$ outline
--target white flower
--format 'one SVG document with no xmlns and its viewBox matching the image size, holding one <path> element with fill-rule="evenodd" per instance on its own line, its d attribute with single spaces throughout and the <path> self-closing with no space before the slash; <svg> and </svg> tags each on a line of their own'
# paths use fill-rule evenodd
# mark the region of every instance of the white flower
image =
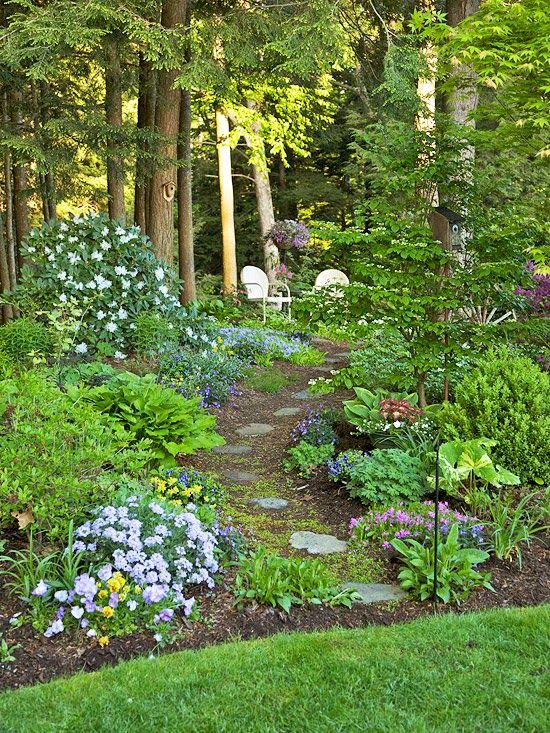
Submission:
<svg viewBox="0 0 550 733">
<path fill-rule="evenodd" d="M 143 281 L 141 281 L 136 284 L 136 288 L 139 290 L 143 289 L 143 288 L 145 284 Z"/>
<path fill-rule="evenodd" d="M 67 275 L 66 271 L 60 271 L 57 276 L 58 279 L 62 281 L 64 281 L 67 279 Z"/>
<path fill-rule="evenodd" d="M 402 427 L 403 423 L 397 420 L 395 421 L 394 421 L 393 425 L 395 428 L 399 428 Z"/>
<path fill-rule="evenodd" d="M 53 253 L 49 255 L 48 255 L 47 259 L 49 260 L 47 261 L 54 262 L 55 260 L 55 254 Z"/>
<path fill-rule="evenodd" d="M 97 632 L 93 629 L 89 629 L 86 633 L 86 636 L 89 637 L 95 637 L 97 636 Z"/>
<path fill-rule="evenodd" d="M 62 246 L 60 245 L 56 245 L 55 249 L 57 253 L 61 253 L 63 250 Z"/>
<path fill-rule="evenodd" d="M 128 280 L 124 278 L 121 278 L 122 287 L 124 290 L 128 290 L 130 288 L 131 284 L 132 283 Z"/>
<path fill-rule="evenodd" d="M 51 253 L 51 249 L 47 246 L 45 246 L 44 249 L 44 253 L 47 254 L 47 255 Z"/>
<path fill-rule="evenodd" d="M 156 633 L 153 638 L 154 638 L 156 642 L 157 640 L 157 644 L 158 643 L 162 642 L 162 636 L 160 633 Z"/>
<path fill-rule="evenodd" d="M 73 235 L 68 237 L 68 242 L 72 243 L 76 243 L 78 241 L 78 237 L 77 237 Z"/>
<path fill-rule="evenodd" d="M 75 289 L 78 290 L 83 290 L 84 288 L 84 284 L 81 282 L 79 282 L 75 284 Z"/>
<path fill-rule="evenodd" d="M 136 325 L 135 323 L 131 323 L 129 327 L 131 330 L 135 330 L 136 329 Z"/>
<path fill-rule="evenodd" d="M 33 246 L 29 246 L 28 245 L 27 250 L 30 253 L 34 253 L 36 252 L 36 248 Z"/>
<path fill-rule="evenodd" d="M 101 234 L 105 237 L 106 236 L 109 234 L 109 230 L 108 227 L 104 227 L 102 230 Z"/>
<path fill-rule="evenodd" d="M 128 314 L 126 310 L 125 309 L 121 307 L 118 311 L 118 317 L 120 320 L 124 320 L 128 318 Z"/>
<path fill-rule="evenodd" d="M 115 269 L 115 273 L 120 276 L 126 275 L 127 273 L 127 269 L 123 266 L 116 266 Z"/>
<path fill-rule="evenodd" d="M 102 261 L 103 259 L 103 254 L 97 250 L 94 250 L 91 255 L 91 259 L 98 261 Z"/>
<path fill-rule="evenodd" d="M 96 312 L 96 317 L 98 320 L 102 320 L 106 317 L 106 313 L 102 310 L 100 310 Z"/>
<path fill-rule="evenodd" d="M 75 252 L 68 252 L 68 257 L 70 264 L 74 265 L 81 261 L 81 257 Z"/>
<path fill-rule="evenodd" d="M 120 351 L 115 351 L 114 358 L 118 360 L 123 360 L 125 359 L 127 355 Z"/>
<path fill-rule="evenodd" d="M 122 227 L 118 226 L 115 230 L 115 234 L 120 237 L 124 235 L 125 234 L 125 230 Z"/>
<path fill-rule="evenodd" d="M 63 221 L 60 225 L 60 230 L 63 231 L 67 231 L 68 227 L 68 225 L 64 222 Z"/>
<path fill-rule="evenodd" d="M 100 244 L 101 249 L 105 251 L 108 251 L 111 247 L 112 245 L 107 241 L 103 240 Z"/>
<path fill-rule="evenodd" d="M 97 286 L 95 280 L 90 280 L 86 285 L 87 288 L 90 289 L 96 289 Z"/>
<path fill-rule="evenodd" d="M 87 353 L 88 349 L 87 345 L 84 341 L 75 347 L 75 352 L 79 354 L 83 354 Z"/>
<path fill-rule="evenodd" d="M 160 292 L 164 295 L 168 295 L 168 288 L 166 285 L 162 285 L 159 289 Z"/>
<path fill-rule="evenodd" d="M 105 278 L 102 275 L 98 274 L 94 275 L 94 279 L 97 283 L 97 285 L 100 291 L 105 290 L 111 287 L 112 283 L 113 282 Z"/>
<path fill-rule="evenodd" d="M 159 298 L 157 297 L 159 296 L 155 296 L 154 301 L 155 305 L 160 305 L 161 302 Z"/>
<path fill-rule="evenodd" d="M 60 302 L 65 303 L 67 302 L 67 298 L 66 294 L 62 293 L 59 297 Z"/>
<path fill-rule="evenodd" d="M 158 267 L 154 272 L 155 276 L 158 281 L 162 281 L 165 277 L 165 273 L 162 267 Z"/>
<path fill-rule="evenodd" d="M 111 333 L 115 333 L 113 332 L 116 331 L 118 327 L 117 324 L 112 321 L 111 321 L 106 325 L 105 329 Z"/>
<path fill-rule="evenodd" d="M 79 619 L 83 616 L 84 612 L 84 608 L 80 606 L 75 606 L 71 608 L 71 614 L 74 618 Z"/>
</svg>

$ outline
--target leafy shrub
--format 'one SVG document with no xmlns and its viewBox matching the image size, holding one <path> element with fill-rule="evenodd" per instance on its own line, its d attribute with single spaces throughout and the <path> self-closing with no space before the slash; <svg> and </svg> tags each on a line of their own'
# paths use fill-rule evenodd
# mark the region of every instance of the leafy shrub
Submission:
<svg viewBox="0 0 550 733">
<path fill-rule="evenodd" d="M 333 427 L 333 422 L 335 418 L 334 411 L 321 407 L 314 409 L 310 409 L 306 417 L 299 421 L 293 429 L 291 433 L 291 438 L 294 443 L 304 441 L 313 445 L 334 444 L 336 441 L 336 434 Z"/>
<path fill-rule="evenodd" d="M 288 449 L 287 453 L 288 457 L 283 464 L 286 470 L 297 469 L 300 475 L 304 477 L 309 477 L 317 467 L 324 465 L 332 458 L 335 448 L 333 443 L 321 444 L 312 444 L 303 439 L 296 445 Z"/>
<path fill-rule="evenodd" d="M 493 453 L 495 461 L 505 466 L 525 482 L 550 482 L 550 375 L 543 372 L 526 357 L 519 356 L 505 348 L 488 352 L 486 357 L 456 388 L 455 403 L 445 405 L 438 418 L 445 438 L 464 440 L 483 437 L 496 441 Z"/>
<path fill-rule="evenodd" d="M 458 537 L 459 529 L 457 524 L 453 524 L 444 542 L 438 543 L 437 553 L 438 561 L 438 577 L 437 596 L 446 603 L 452 600 L 458 602 L 462 599 L 467 598 L 471 590 L 476 587 L 484 587 L 494 591 L 489 581 L 491 574 L 478 572 L 474 567 L 488 559 L 489 553 L 483 550 L 471 548 L 460 548 Z M 397 539 L 392 540 L 391 544 L 400 554 L 405 567 L 398 576 L 402 587 L 416 597 L 423 601 L 433 597 L 434 591 L 434 560 L 435 556 L 433 544 L 425 546 L 410 538 L 405 540 Z"/>
<path fill-rule="evenodd" d="M 170 354 L 161 359 L 159 366 L 160 380 L 162 384 L 176 391 L 188 399 L 199 397 L 202 406 L 217 407 L 226 402 L 230 395 L 235 394 L 235 385 L 242 377 L 244 373 L 242 361 L 232 354 L 226 352 L 224 346 L 215 342 L 213 347 L 200 352 L 183 351 Z"/>
<path fill-rule="evenodd" d="M 344 482 L 351 496 L 358 498 L 364 503 L 389 503 L 403 499 L 407 501 L 416 501 L 427 491 L 426 474 L 421 460 L 398 449 L 381 450 L 377 449 L 370 454 L 352 450 L 339 454 L 337 458 L 328 464 L 329 474 L 333 480 Z"/>
<path fill-rule="evenodd" d="M 158 354 L 167 349 L 173 349 L 177 344 L 177 333 L 172 322 L 166 317 L 156 312 L 147 312 L 139 314 L 134 322 L 135 328 L 131 336 L 130 341 L 131 346 L 139 356 L 149 357 Z"/>
<path fill-rule="evenodd" d="M 162 465 L 176 465 L 175 456 L 179 453 L 192 453 L 199 449 L 208 449 L 223 443 L 223 439 L 214 430 L 216 419 L 200 408 L 198 399 L 189 400 L 156 382 L 153 374 L 140 377 L 125 371 L 112 379 L 105 385 L 91 389 L 82 393 L 83 398 L 111 420 L 119 424 L 132 435 L 136 442 L 146 438 L 150 442 L 152 455 Z"/>
<path fill-rule="evenodd" d="M 383 549 L 390 549 L 392 539 L 412 538 L 425 545 L 433 541 L 435 522 L 434 503 L 428 502 L 407 505 L 401 502 L 387 507 L 370 510 L 365 516 L 350 519 L 350 532 L 360 540 L 372 539 L 381 542 Z M 489 543 L 488 532 L 481 521 L 476 517 L 466 515 L 450 508 L 447 502 L 439 502 L 439 536 L 444 539 L 453 525 L 458 525 L 459 531 L 458 538 L 459 546 L 479 548 Z"/>
<path fill-rule="evenodd" d="M 255 602 L 281 608 L 288 613 L 292 605 L 303 605 L 304 603 L 338 605 L 351 607 L 355 594 L 352 590 L 339 588 L 327 568 L 318 560 L 295 558 L 285 558 L 273 553 L 268 553 L 265 548 L 259 547 L 255 552 L 241 561 L 234 586 L 234 592 L 238 603 Z"/>
<path fill-rule="evenodd" d="M 90 405 L 81 400 L 75 401 L 61 391 L 43 374 L 32 371 L 24 373 L 16 380 L 0 381 L 0 524 L 5 526 L 14 522 L 14 516 L 20 515 L 21 523 L 32 521 L 52 539 L 66 534 L 68 519 L 81 517 L 87 509 L 105 497 L 106 488 L 100 485 L 99 478 L 110 466 L 112 475 L 125 470 L 131 473 L 138 471 L 150 457 L 143 444 L 134 444 L 132 451 L 127 448 L 133 441 L 132 435 L 110 424 Z"/>
<path fill-rule="evenodd" d="M 31 318 L 26 317 L 13 320 L 0 328 L 0 351 L 17 364 L 29 363 L 31 353 L 47 356 L 52 353 L 54 346 L 51 336 L 46 326 Z"/>
<path fill-rule="evenodd" d="M 154 256 L 151 242 L 134 227 L 125 228 L 105 215 L 91 214 L 85 217 L 79 216 L 64 221 L 54 220 L 32 230 L 26 240 L 22 255 L 33 264 L 24 265 L 16 297 L 24 312 L 50 311 L 74 300 L 83 313 L 78 333 L 77 349 L 82 353 L 96 349 L 107 344 L 114 350 L 122 351 L 128 347 L 135 325 L 135 319 L 140 313 L 157 312 L 166 315 L 178 310 L 179 304 L 176 297 L 176 279 L 174 273 Z"/>
</svg>

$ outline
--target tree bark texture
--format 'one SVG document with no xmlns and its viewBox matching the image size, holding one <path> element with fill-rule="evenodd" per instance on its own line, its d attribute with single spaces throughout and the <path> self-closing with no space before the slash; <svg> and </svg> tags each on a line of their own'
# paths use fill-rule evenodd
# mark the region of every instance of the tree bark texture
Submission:
<svg viewBox="0 0 550 733">
<path fill-rule="evenodd" d="M 6 246 L 5 245 L 3 220 L 0 212 L 0 294 L 8 293 L 11 289 L 10 275 L 9 271 Z M 5 305 L 0 306 L 0 322 L 5 324 L 14 317 L 12 305 L 3 304 Z"/>
<path fill-rule="evenodd" d="M 148 233 L 153 242 L 156 255 L 169 263 L 173 263 L 173 204 L 176 188 L 176 159 L 179 122 L 180 90 L 174 88 L 174 83 L 178 73 L 178 69 L 164 69 L 158 71 L 155 116 L 156 131 L 162 139 L 158 152 L 162 160 L 155 168 L 151 178 L 150 191 L 150 206 L 148 228 Z M 162 8 L 161 25 L 168 31 L 174 31 L 185 24 L 187 0 L 164 0 Z"/>
<path fill-rule="evenodd" d="M 22 267 L 22 261 L 20 250 L 22 242 L 29 228 L 29 221 L 27 197 L 28 196 L 27 183 L 27 172 L 24 163 L 21 161 L 13 160 L 13 188 L 15 236 L 17 255 L 18 268 Z M 10 112 L 12 126 L 16 132 L 22 132 L 23 124 L 23 118 L 21 109 L 22 105 L 22 91 L 12 91 L 8 97 Z"/>
<path fill-rule="evenodd" d="M 234 220 L 234 201 L 231 160 L 231 150 L 228 138 L 229 134 L 229 122 L 226 112 L 221 109 L 216 109 L 216 124 L 218 168 L 221 208 L 222 240 L 223 284 L 225 290 L 229 292 L 237 288 L 236 238 Z"/>
<path fill-rule="evenodd" d="M 18 266 L 16 254 L 16 247 L 14 233 L 13 190 L 12 177 L 12 166 L 11 153 L 5 148 L 3 161 L 4 171 L 4 182 L 6 222 L 5 224 L 7 257 L 12 290 L 17 282 L 17 278 Z M 5 128 L 10 124 L 9 119 L 7 94 L 5 92 L 2 97 L 2 117 Z"/>
<path fill-rule="evenodd" d="M 194 255 L 192 198 L 192 159 L 191 136 L 192 103 L 190 90 L 182 90 L 180 106 L 180 126 L 178 146 L 178 157 L 179 167 L 177 173 L 178 205 L 178 248 L 179 276 L 183 283 L 180 298 L 181 303 L 185 304 L 196 300 L 196 289 Z"/>
<path fill-rule="evenodd" d="M 105 68 L 105 114 L 106 122 L 110 129 L 107 145 L 107 156 L 106 161 L 107 175 L 108 209 L 110 218 L 125 224 L 124 175 L 124 156 L 121 139 L 122 131 L 122 72 L 118 42 L 115 36 L 111 34 L 104 38 L 103 44 Z"/>
<path fill-rule="evenodd" d="M 134 222 L 144 233 L 147 229 L 148 196 L 151 171 L 150 155 L 151 151 L 151 142 L 144 140 L 138 147 L 136 158 L 134 199 Z M 148 132 L 151 137 L 154 133 L 155 117 L 155 73 L 150 62 L 140 56 L 139 67 L 137 125 L 138 131 Z"/>
<path fill-rule="evenodd" d="M 436 153 L 435 142 L 432 138 L 435 128 L 436 90 L 436 78 L 438 58 L 436 47 L 429 39 L 421 49 L 424 65 L 423 71 L 417 82 L 417 93 L 419 100 L 419 109 L 416 120 L 416 128 L 426 136 L 426 149 L 419 154 L 419 167 L 426 166 Z M 439 206 L 439 194 L 436 186 L 430 189 L 424 188 L 419 192 L 431 206 Z M 420 7 L 424 10 L 433 9 L 433 0 L 421 0 Z"/>
</svg>

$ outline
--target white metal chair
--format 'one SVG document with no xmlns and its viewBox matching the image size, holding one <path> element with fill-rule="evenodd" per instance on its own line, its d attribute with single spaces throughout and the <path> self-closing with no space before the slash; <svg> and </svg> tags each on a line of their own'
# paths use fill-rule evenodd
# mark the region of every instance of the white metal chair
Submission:
<svg viewBox="0 0 550 733">
<path fill-rule="evenodd" d="M 263 311 L 263 321 L 265 324 L 266 318 L 266 310 L 268 305 L 272 306 L 281 311 L 284 303 L 288 305 L 288 318 L 291 319 L 291 305 L 292 299 L 288 285 L 285 283 L 277 283 L 277 288 L 284 288 L 285 291 L 280 290 L 270 295 L 269 281 L 265 272 L 259 268 L 254 266 L 246 266 L 242 268 L 240 276 L 242 284 L 246 289 L 248 300 L 252 302 L 261 302 Z"/>
<path fill-rule="evenodd" d="M 326 288 L 330 288 L 334 296 L 339 297 L 343 296 L 342 290 L 338 287 L 333 286 L 340 286 L 344 287 L 349 285 L 350 283 L 349 279 L 345 273 L 336 269 L 327 269 L 319 273 L 315 281 L 314 289 L 318 290 Z"/>
</svg>

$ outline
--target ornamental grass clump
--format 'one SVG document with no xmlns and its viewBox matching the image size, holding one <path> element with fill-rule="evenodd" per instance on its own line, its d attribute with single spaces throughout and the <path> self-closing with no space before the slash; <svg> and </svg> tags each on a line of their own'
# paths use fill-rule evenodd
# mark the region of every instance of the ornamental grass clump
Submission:
<svg viewBox="0 0 550 733">
<path fill-rule="evenodd" d="M 81 354 L 101 350 L 122 355 L 129 345 L 139 314 L 155 312 L 167 316 L 178 311 L 177 280 L 174 272 L 164 263 L 155 257 L 150 240 L 141 234 L 138 227 L 125 227 L 103 215 L 91 213 L 86 216 L 77 216 L 64 220 L 54 220 L 32 230 L 26 238 L 21 253 L 28 263 L 23 266 L 15 297 L 22 311 L 28 313 L 62 311 L 75 307 L 80 313 L 74 344 L 75 351 Z"/>
</svg>

